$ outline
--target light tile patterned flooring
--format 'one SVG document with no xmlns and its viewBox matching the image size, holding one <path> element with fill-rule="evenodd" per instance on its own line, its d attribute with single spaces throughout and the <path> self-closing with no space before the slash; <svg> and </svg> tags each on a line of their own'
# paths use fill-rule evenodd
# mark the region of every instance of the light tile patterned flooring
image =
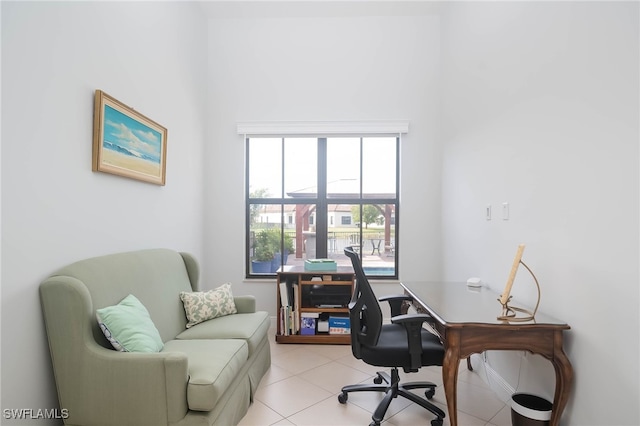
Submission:
<svg viewBox="0 0 640 426">
<path fill-rule="evenodd" d="M 300 345 L 275 343 L 275 330 L 270 330 L 272 365 L 262 380 L 252 405 L 239 426 L 291 425 L 308 426 L 370 425 L 372 414 L 382 397 L 382 393 L 372 392 L 351 393 L 346 404 L 340 404 L 337 397 L 342 386 L 361 382 L 371 382 L 379 368 L 370 366 L 354 358 L 349 345 Z M 458 425 L 463 426 L 511 426 L 510 408 L 497 398 L 476 373 L 468 371 L 463 360 L 458 375 Z M 429 425 L 434 416 L 426 410 L 401 397 L 393 400 L 383 422 L 382 426 L 402 426 Z M 407 376 L 401 373 L 405 381 L 429 380 L 438 384 L 435 397 L 431 400 L 447 412 L 440 367 L 427 367 Z M 449 425 L 448 416 L 443 424 Z"/>
</svg>

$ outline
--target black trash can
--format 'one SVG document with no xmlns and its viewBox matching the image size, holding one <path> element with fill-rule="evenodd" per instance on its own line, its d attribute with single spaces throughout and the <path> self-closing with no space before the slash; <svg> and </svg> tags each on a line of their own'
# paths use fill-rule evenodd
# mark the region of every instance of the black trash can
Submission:
<svg viewBox="0 0 640 426">
<path fill-rule="evenodd" d="M 511 409 L 512 426 L 548 426 L 552 410 L 552 403 L 545 399 L 534 395 L 523 393 L 512 394 Z"/>
</svg>

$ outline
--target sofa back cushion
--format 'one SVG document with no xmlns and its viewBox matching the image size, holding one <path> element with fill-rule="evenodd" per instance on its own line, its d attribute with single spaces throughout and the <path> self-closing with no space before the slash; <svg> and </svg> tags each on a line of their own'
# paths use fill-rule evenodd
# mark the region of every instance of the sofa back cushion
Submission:
<svg viewBox="0 0 640 426">
<path fill-rule="evenodd" d="M 197 282 L 191 282 L 198 278 L 197 263 L 191 255 L 166 249 L 150 249 L 138 251 L 114 254 L 92 258 L 76 262 L 57 271 L 51 276 L 71 276 L 83 282 L 91 295 L 94 314 L 91 318 L 94 338 L 105 347 L 111 347 L 101 331 L 95 318 L 95 311 L 100 308 L 115 305 L 128 295 L 133 294 L 147 309 L 164 343 L 172 339 L 186 328 L 186 320 L 184 308 L 179 296 L 180 292 L 197 290 Z"/>
</svg>

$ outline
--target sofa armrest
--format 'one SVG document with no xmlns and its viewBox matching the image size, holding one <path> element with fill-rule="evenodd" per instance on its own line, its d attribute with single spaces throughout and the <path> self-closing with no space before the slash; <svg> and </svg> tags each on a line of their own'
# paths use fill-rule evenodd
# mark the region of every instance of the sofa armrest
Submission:
<svg viewBox="0 0 640 426">
<path fill-rule="evenodd" d="M 238 313 L 252 313 L 256 312 L 256 300 L 255 296 L 249 295 L 242 296 L 234 296 L 234 302 L 236 306 Z"/>
<path fill-rule="evenodd" d="M 187 413 L 188 358 L 186 354 L 178 352 L 140 353 L 119 352 L 101 347 L 97 347 L 93 354 L 86 356 L 85 361 L 92 373 L 86 375 L 69 375 L 61 380 L 70 381 L 66 401 L 60 400 L 61 407 L 69 407 L 69 423 L 74 424 L 84 424 L 85 419 L 108 418 L 115 424 L 124 425 L 157 424 L 173 423 L 182 419 Z"/>
<path fill-rule="evenodd" d="M 86 286 L 74 277 L 56 276 L 45 280 L 40 287 L 41 300 L 60 406 L 69 412 L 68 424 L 89 424 L 99 418 L 108 419 L 107 423 L 123 425 L 162 424 L 177 422 L 185 416 L 188 409 L 187 405 L 188 361 L 186 355 L 181 353 L 135 353 L 119 352 L 103 346 L 97 340 L 99 331 L 91 298 Z"/>
</svg>

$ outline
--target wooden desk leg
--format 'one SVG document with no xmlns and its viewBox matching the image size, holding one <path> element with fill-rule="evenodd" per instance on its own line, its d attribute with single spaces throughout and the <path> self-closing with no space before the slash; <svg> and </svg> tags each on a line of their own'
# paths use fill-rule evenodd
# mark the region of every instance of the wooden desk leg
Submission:
<svg viewBox="0 0 640 426">
<path fill-rule="evenodd" d="M 460 338 L 458 330 L 450 330 L 447 335 L 445 352 L 442 371 L 443 377 L 443 382 L 447 404 L 449 420 L 450 426 L 457 426 L 457 379 L 460 360 Z"/>
<path fill-rule="evenodd" d="M 572 365 L 563 350 L 562 343 L 562 331 L 556 331 L 554 337 L 554 353 L 551 361 L 555 369 L 556 377 L 556 384 L 550 426 L 555 426 L 559 425 L 559 421 L 563 411 L 568 401 L 572 383 L 573 375 Z"/>
</svg>

